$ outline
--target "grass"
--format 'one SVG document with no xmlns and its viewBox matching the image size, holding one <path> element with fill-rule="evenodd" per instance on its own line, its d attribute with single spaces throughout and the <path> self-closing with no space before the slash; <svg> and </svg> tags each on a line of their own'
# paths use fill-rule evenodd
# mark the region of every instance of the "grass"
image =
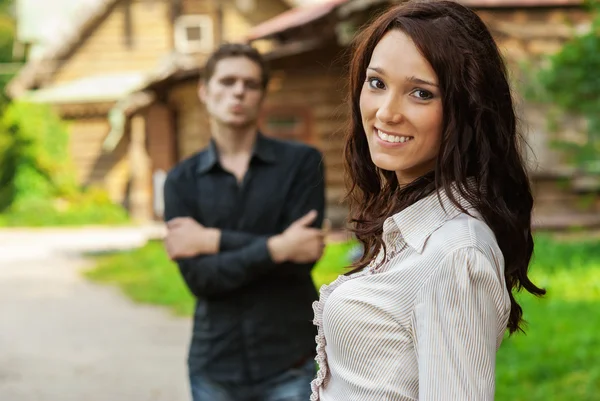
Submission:
<svg viewBox="0 0 600 401">
<path fill-rule="evenodd" d="M 82 195 L 76 201 L 68 202 L 61 202 L 49 199 L 40 199 L 24 204 L 13 205 L 9 208 L 0 212 L 0 227 L 77 227 L 89 225 L 126 225 L 132 223 L 123 207 L 112 203 L 108 200 L 100 200 Z"/>
<path fill-rule="evenodd" d="M 526 294 L 518 294 L 527 321 L 526 334 L 516 334 L 505 339 L 498 354 L 496 401 L 600 401 L 600 241 L 559 242 L 546 236 L 537 236 L 536 241 L 536 252 L 531 269 L 531 276 L 534 282 L 548 290 L 546 298 L 538 299 Z M 160 243 L 153 242 L 138 250 L 98 256 L 96 267 L 85 274 L 97 282 L 119 285 L 133 299 L 142 302 L 168 306 L 177 314 L 190 316 L 193 306 L 193 300 L 179 275 L 177 268 L 167 258 Z M 348 263 L 347 256 L 352 243 L 329 244 L 323 257 L 312 273 L 317 288 L 334 280 Z"/>
<path fill-rule="evenodd" d="M 161 243 L 152 241 L 142 248 L 128 251 L 94 255 L 97 262 L 94 268 L 85 272 L 86 277 L 94 281 L 101 283 L 118 285 L 133 300 L 144 303 L 167 306 L 177 315 L 191 315 L 193 311 L 194 301 L 178 271 L 176 265 L 169 260 Z"/>
<path fill-rule="evenodd" d="M 498 354 L 497 390 L 496 394 L 497 400 L 526 401 L 538 400 L 573 401 L 585 401 L 600 400 L 600 241 L 568 242 L 555 242 L 546 237 L 537 237 L 536 242 L 536 252 L 531 270 L 531 276 L 534 282 L 549 292 L 541 300 L 521 293 L 519 297 L 528 324 L 525 335 L 519 334 L 505 340 Z"/>
</svg>

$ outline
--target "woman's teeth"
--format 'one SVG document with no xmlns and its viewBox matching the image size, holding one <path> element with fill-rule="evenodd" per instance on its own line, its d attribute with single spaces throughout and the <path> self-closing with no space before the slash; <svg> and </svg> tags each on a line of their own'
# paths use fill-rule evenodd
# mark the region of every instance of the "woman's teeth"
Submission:
<svg viewBox="0 0 600 401">
<path fill-rule="evenodd" d="M 388 134 L 377 129 L 376 128 L 376 132 L 379 138 L 386 142 L 393 143 L 402 143 L 407 142 L 413 139 L 413 137 L 405 136 L 400 136 Z"/>
</svg>

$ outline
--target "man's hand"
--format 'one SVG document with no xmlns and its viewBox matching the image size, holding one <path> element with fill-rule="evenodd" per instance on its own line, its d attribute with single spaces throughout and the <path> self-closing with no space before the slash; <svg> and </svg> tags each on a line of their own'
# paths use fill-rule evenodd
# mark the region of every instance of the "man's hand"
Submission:
<svg viewBox="0 0 600 401">
<path fill-rule="evenodd" d="M 280 263 L 287 261 L 298 263 L 308 263 L 317 261 L 322 255 L 325 246 L 324 239 L 324 234 L 322 230 L 310 227 L 317 217 L 317 212 L 313 210 L 293 223 L 281 234 L 270 238 L 268 242 L 268 246 L 273 262 Z"/>
<path fill-rule="evenodd" d="M 180 258 L 187 258 L 203 254 L 213 254 L 218 253 L 220 241 L 220 230 L 212 228 L 206 228 L 190 217 L 177 217 L 167 222 L 167 234 L 165 240 L 165 247 L 169 256 L 172 260 Z"/>
</svg>

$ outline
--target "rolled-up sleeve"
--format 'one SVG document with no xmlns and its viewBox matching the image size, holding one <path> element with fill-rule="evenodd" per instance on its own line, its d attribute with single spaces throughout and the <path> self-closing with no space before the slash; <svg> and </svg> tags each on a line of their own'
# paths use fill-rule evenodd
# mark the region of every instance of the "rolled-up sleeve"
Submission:
<svg viewBox="0 0 600 401">
<path fill-rule="evenodd" d="M 426 401 L 489 401 L 494 400 L 496 352 L 506 326 L 508 314 L 506 299 L 507 295 L 501 271 L 480 251 L 474 248 L 459 249 L 448 255 L 420 291 L 416 300 L 413 325 L 418 356 L 419 382 L 419 401 Z"/>
</svg>

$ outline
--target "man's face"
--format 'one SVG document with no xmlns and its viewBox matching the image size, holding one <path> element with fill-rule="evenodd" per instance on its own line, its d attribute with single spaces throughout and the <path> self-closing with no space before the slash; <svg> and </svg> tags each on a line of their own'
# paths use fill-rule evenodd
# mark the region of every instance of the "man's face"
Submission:
<svg viewBox="0 0 600 401">
<path fill-rule="evenodd" d="M 262 77 L 260 65 L 246 57 L 240 56 L 225 58 L 217 62 L 213 75 L 208 82 L 204 82 L 200 85 L 199 92 L 200 99 L 206 106 L 209 115 L 220 124 L 236 128 L 242 128 L 256 124 L 264 93 L 262 86 Z"/>
</svg>

